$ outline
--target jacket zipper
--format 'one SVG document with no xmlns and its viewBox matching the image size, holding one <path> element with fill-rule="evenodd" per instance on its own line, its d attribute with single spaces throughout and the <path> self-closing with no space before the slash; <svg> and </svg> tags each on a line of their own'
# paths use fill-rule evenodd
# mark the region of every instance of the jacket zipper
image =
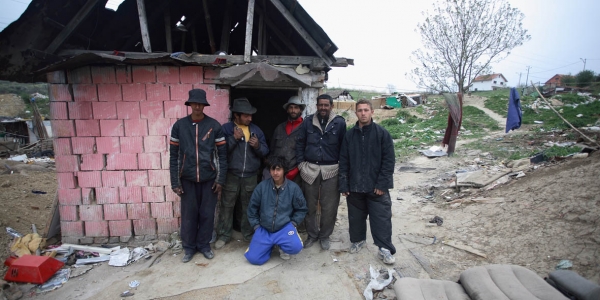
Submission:
<svg viewBox="0 0 600 300">
<path fill-rule="evenodd" d="M 196 128 L 196 160 L 197 182 L 200 182 L 199 165 L 198 148 L 198 130 L 199 132 L 198 126 L 199 128 L 198 124 L 195 124 Z"/>
<path fill-rule="evenodd" d="M 279 194 L 279 190 L 276 186 L 275 188 L 276 192 L 276 200 L 274 212 L 272 226 L 272 232 L 276 231 L 274 229 L 274 228 L 277 212 L 278 202 Z"/>
<path fill-rule="evenodd" d="M 244 147 L 244 160 L 243 164 L 242 175 L 241 177 L 244 177 L 245 168 L 247 152 L 247 144 L 249 143 L 245 142 Z"/>
</svg>

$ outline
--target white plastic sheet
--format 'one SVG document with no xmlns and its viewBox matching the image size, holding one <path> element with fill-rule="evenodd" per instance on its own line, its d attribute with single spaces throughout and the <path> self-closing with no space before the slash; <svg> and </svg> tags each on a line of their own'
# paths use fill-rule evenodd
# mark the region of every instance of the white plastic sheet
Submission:
<svg viewBox="0 0 600 300">
<path fill-rule="evenodd" d="M 365 290 L 363 294 L 366 300 L 373 300 L 373 290 L 381 290 L 390 284 L 393 279 L 393 272 L 396 272 L 392 269 L 388 269 L 388 279 L 378 278 L 381 277 L 379 272 L 370 265 L 370 272 L 371 280 Z"/>
</svg>

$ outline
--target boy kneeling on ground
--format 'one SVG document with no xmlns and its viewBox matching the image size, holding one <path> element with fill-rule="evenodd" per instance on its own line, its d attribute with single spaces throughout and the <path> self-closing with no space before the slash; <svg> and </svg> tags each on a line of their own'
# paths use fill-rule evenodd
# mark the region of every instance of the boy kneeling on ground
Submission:
<svg viewBox="0 0 600 300">
<path fill-rule="evenodd" d="M 279 246 L 280 257 L 286 261 L 292 255 L 299 253 L 303 247 L 303 243 L 296 229 L 297 225 L 302 222 L 307 212 L 306 202 L 300 187 L 295 183 L 285 178 L 284 161 L 281 157 L 270 157 L 267 162 L 272 179 L 265 180 L 257 185 L 251 197 L 247 212 L 249 223 L 255 230 L 252 240 L 245 254 L 246 259 L 253 265 L 262 265 L 270 259 L 271 251 L 274 246 Z"/>
</svg>

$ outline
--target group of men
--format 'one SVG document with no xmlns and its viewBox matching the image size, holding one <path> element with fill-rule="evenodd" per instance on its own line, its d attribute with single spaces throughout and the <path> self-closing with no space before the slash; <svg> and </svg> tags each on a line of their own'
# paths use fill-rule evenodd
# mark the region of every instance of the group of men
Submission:
<svg viewBox="0 0 600 300">
<path fill-rule="evenodd" d="M 333 100 L 327 93 L 317 97 L 317 112 L 303 119 L 302 114 L 306 107 L 297 96 L 292 96 L 284 106 L 288 119 L 276 127 L 269 148 L 262 130 L 251 121 L 256 110 L 246 98 L 235 99 L 231 108 L 232 121 L 222 125 L 202 112 L 208 103 L 204 89 L 192 89 L 185 104 L 191 107 L 192 113 L 173 124 L 170 141 L 170 170 L 172 190 L 181 197 L 181 238 L 184 251 L 183 262 L 189 262 L 197 251 L 209 259 L 215 257 L 210 245 L 214 229 L 216 236 L 215 249 L 221 249 L 231 240 L 236 201 L 242 207 L 241 232 L 245 241 L 250 243 L 245 256 L 250 263 L 260 265 L 269 260 L 273 247 L 278 246 L 281 258 L 287 259 L 318 242 L 323 250 L 330 249 L 330 237 L 334 229 L 341 194 L 347 197 L 351 253 L 358 253 L 366 243 L 366 220 L 368 215 L 375 246 L 379 246 L 378 257 L 386 264 L 393 264 L 395 249 L 391 240 L 391 202 L 389 191 L 393 186 L 394 150 L 390 133 L 372 121 L 373 107 L 368 100 L 359 100 L 356 104 L 357 123 L 347 132 L 345 120 L 333 112 Z M 264 161 L 268 170 L 260 184 L 257 177 Z M 298 227 L 305 227 L 307 236 L 303 243 L 298 232 Z M 215 228 L 215 209 L 219 205 L 218 223 Z"/>
</svg>

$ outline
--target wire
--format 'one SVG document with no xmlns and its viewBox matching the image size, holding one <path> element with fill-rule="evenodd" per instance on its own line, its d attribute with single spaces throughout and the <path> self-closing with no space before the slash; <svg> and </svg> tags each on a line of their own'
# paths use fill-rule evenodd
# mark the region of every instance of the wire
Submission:
<svg viewBox="0 0 600 300">
<path fill-rule="evenodd" d="M 11 1 L 23 4 L 27 5 L 31 4 L 29 3 L 23 2 L 15 0 L 11 0 Z"/>
<path fill-rule="evenodd" d="M 529 73 L 532 74 L 537 74 L 546 72 L 555 70 L 563 68 L 569 66 L 577 64 L 578 64 L 582 63 L 578 61 L 579 62 L 570 63 L 572 64 L 567 65 L 552 69 L 536 72 Z"/>
</svg>

